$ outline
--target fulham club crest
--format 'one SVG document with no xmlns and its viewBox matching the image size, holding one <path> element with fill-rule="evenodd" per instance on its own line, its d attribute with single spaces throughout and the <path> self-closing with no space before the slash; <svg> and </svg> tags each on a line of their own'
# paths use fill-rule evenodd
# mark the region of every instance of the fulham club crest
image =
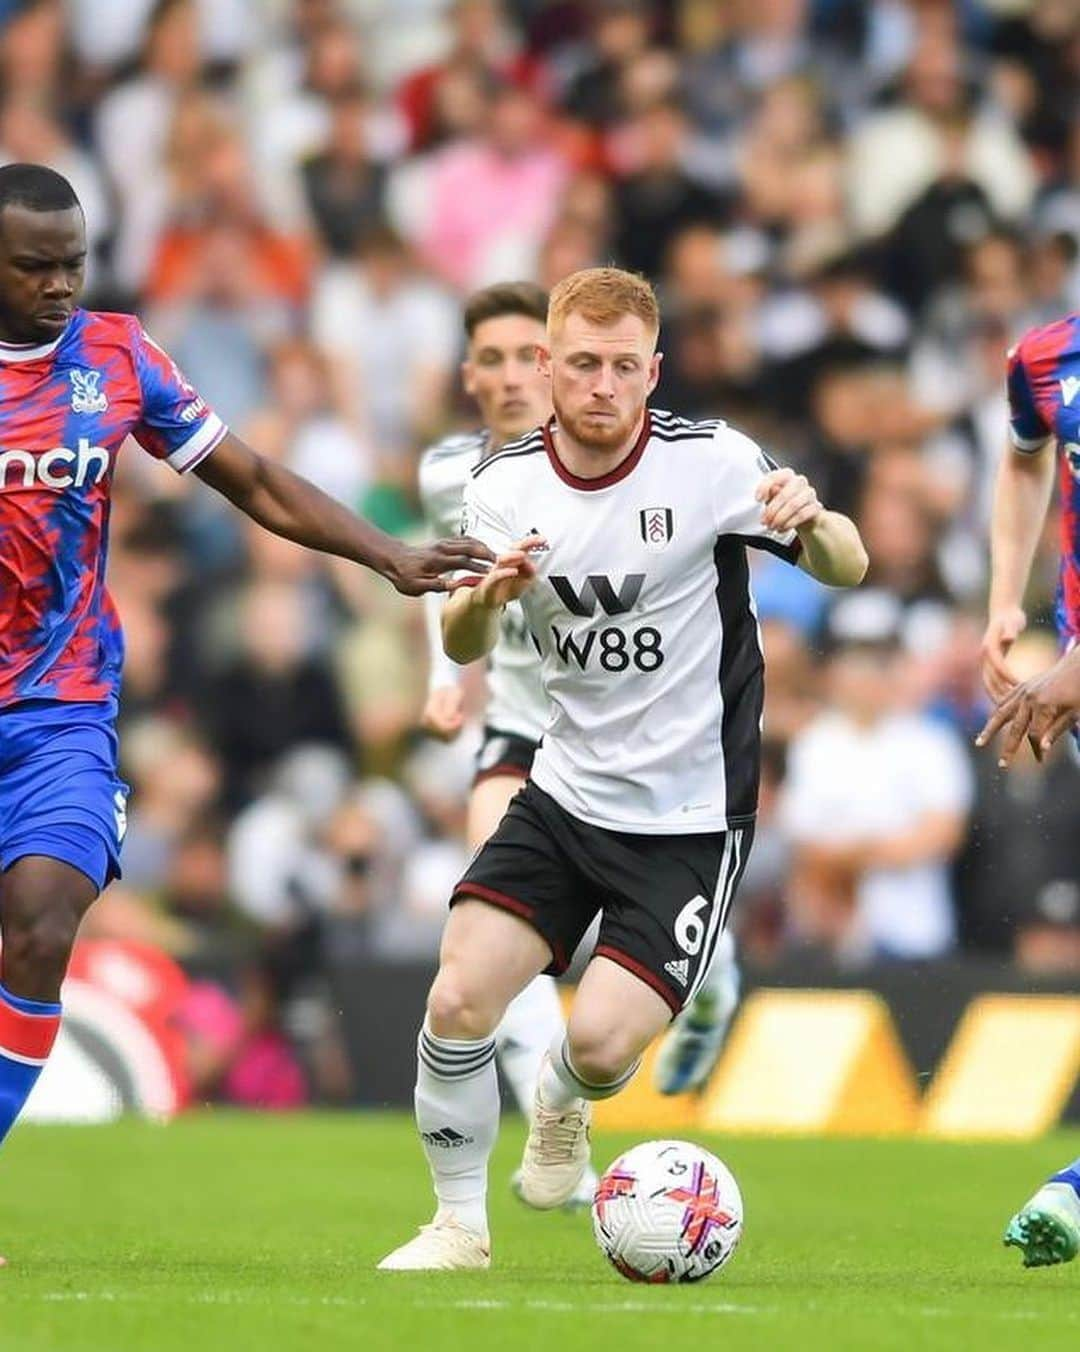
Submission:
<svg viewBox="0 0 1080 1352">
<path fill-rule="evenodd" d="M 673 532 L 673 513 L 671 508 L 664 507 L 643 508 L 639 513 L 639 523 L 640 533 L 647 549 L 651 552 L 662 552 L 670 542 Z"/>
</svg>

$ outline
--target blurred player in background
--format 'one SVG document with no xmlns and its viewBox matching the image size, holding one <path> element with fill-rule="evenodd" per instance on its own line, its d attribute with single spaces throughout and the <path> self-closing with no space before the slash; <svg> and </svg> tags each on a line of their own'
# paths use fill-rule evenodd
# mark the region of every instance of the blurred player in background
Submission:
<svg viewBox="0 0 1080 1352">
<path fill-rule="evenodd" d="M 506 444 L 546 421 L 551 414 L 549 377 L 540 370 L 536 351 L 544 344 L 548 295 L 531 282 L 495 284 L 470 296 L 463 311 L 467 350 L 462 372 L 464 388 L 478 405 L 483 425 L 476 431 L 448 436 L 425 451 L 419 466 L 419 493 L 428 525 L 447 535 L 461 528 L 464 488 L 471 470 Z M 483 738 L 468 809 L 468 849 L 473 854 L 490 837 L 527 777 L 549 713 L 537 656 L 520 603 L 512 602 L 503 611 L 498 640 L 487 663 Z M 495 1035 L 498 1060 L 524 1115 L 530 1115 L 543 1056 L 565 1025 L 554 979 L 540 974 L 510 1003 Z M 458 737 L 465 724 L 464 668 L 450 661 L 442 649 L 441 626 L 444 598 L 433 594 L 425 598 L 430 646 L 429 692 L 422 719 L 424 730 L 446 741 Z M 570 1202 L 583 1207 L 591 1202 L 596 1174 L 589 1168 Z"/>
<path fill-rule="evenodd" d="M 1009 356 L 1008 385 L 1011 448 L 1002 458 L 996 485 L 991 543 L 992 570 L 988 626 L 983 640 L 984 680 L 999 706 L 978 739 L 984 746 L 1000 728 L 1007 727 L 1001 760 L 1007 766 L 1026 737 L 1039 759 L 1063 732 L 1075 727 L 1080 709 L 1077 645 L 1080 634 L 1080 314 L 1073 314 L 1028 333 Z M 1061 507 L 1060 569 L 1055 618 L 1064 655 L 1051 671 L 1019 687 L 1008 665 L 1008 651 L 1027 623 L 1023 602 L 1033 560 L 1051 499 L 1057 465 Z M 1004 1242 L 1022 1249 L 1025 1266 L 1050 1265 L 1072 1260 L 1080 1249 L 1080 1158 L 1051 1178 L 1008 1223 Z"/>
<path fill-rule="evenodd" d="M 288 470 L 260 456 L 229 431 L 131 315 L 92 313 L 78 308 L 87 251 L 83 211 L 68 180 L 41 165 L 10 164 L 0 169 L 0 688 L 0 924 L 3 946 L 0 973 L 0 1141 L 16 1120 L 52 1048 L 61 1021 L 60 989 L 81 918 L 106 884 L 118 875 L 128 788 L 118 779 L 115 722 L 124 647 L 119 620 L 105 584 L 110 492 L 117 456 L 128 435 L 180 473 L 193 472 L 255 521 L 286 539 L 374 568 L 407 595 L 453 586 L 441 574 L 492 557 L 485 547 L 461 538 L 414 549 L 382 533 Z"/>
<path fill-rule="evenodd" d="M 550 715 L 527 782 L 456 888 L 418 1047 L 417 1123 L 433 1175 L 438 1206 L 433 1222 L 379 1265 L 388 1271 L 488 1268 L 487 1161 L 499 1128 L 494 1034 L 510 1001 L 542 971 L 561 972 L 599 911 L 599 941 L 578 986 L 566 1033 L 559 1032 L 541 1069 L 522 1166 L 521 1196 L 539 1210 L 564 1205 L 587 1167 L 590 1102 L 617 1094 L 634 1075 L 645 1047 L 702 988 L 751 845 L 759 773 L 763 662 L 750 590 L 746 546 L 769 549 L 833 585 L 853 585 L 865 574 L 866 554 L 853 522 L 822 507 L 806 478 L 775 467 L 752 441 L 718 420 L 696 424 L 646 407 L 659 375 L 657 301 L 647 281 L 616 268 L 572 273 L 552 293 L 542 364 L 550 371 L 554 418 L 475 467 L 465 490 L 465 523 L 500 553 L 491 573 L 444 611 L 445 650 L 457 661 L 476 661 L 497 646 L 503 606 L 519 598 L 539 648 Z"/>
</svg>

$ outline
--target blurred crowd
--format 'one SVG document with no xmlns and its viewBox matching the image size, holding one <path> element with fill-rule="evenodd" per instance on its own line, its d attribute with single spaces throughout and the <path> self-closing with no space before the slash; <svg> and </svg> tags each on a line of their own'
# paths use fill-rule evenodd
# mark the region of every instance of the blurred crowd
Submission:
<svg viewBox="0 0 1080 1352">
<path fill-rule="evenodd" d="M 527 277 L 548 285 L 577 268 L 610 261 L 647 273 L 662 295 L 664 371 L 654 403 L 691 416 L 723 416 L 812 477 L 827 503 L 855 515 L 873 560 L 866 590 L 840 600 L 767 555 L 754 566 L 769 667 L 761 819 L 737 920 L 743 948 L 763 964 L 800 949 L 825 950 L 841 963 L 932 958 L 962 947 L 1010 955 L 1030 971 L 1080 971 L 1080 764 L 1068 743 L 1041 770 L 1028 761 L 1006 777 L 969 746 L 988 709 L 979 676 L 993 474 L 1006 445 L 1005 351 L 1027 328 L 1080 306 L 1080 12 L 1074 0 L 96 0 L 0 0 L 0 159 L 43 161 L 69 176 L 86 208 L 92 253 L 87 305 L 135 311 L 235 431 L 391 531 L 419 535 L 415 466 L 424 444 L 474 418 L 458 387 L 463 295 L 493 281 Z M 124 875 L 95 908 L 89 928 L 158 942 L 194 966 L 233 959 L 239 1028 L 285 1023 L 310 1048 L 317 1093 L 348 1094 L 322 982 L 327 953 L 396 961 L 433 953 L 449 888 L 463 864 L 462 825 L 475 737 L 437 744 L 417 729 L 427 678 L 421 610 L 363 571 L 313 556 L 256 530 L 197 483 L 183 481 L 130 446 L 115 485 L 110 579 L 128 634 L 121 745 L 132 795 Z M 1018 674 L 1048 664 L 1057 538 L 1051 521 L 1036 565 L 1029 633 L 1014 652 Z M 207 1057 L 210 1081 L 226 1076 L 225 1055 Z"/>
</svg>

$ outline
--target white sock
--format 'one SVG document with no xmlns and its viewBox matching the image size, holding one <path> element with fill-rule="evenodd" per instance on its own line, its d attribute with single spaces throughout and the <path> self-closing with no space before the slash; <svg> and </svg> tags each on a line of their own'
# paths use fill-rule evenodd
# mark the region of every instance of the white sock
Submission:
<svg viewBox="0 0 1080 1352">
<path fill-rule="evenodd" d="M 550 1047 L 548 1059 L 544 1063 L 538 1087 L 538 1096 L 544 1107 L 556 1111 L 568 1107 L 577 1100 L 584 1099 L 595 1101 L 612 1097 L 623 1089 L 633 1077 L 640 1065 L 640 1059 L 636 1061 L 615 1080 L 605 1083 L 592 1083 L 582 1078 L 572 1064 L 567 1037 L 564 1032 Z"/>
<path fill-rule="evenodd" d="M 486 1236 L 488 1232 L 486 1201 L 488 1160 L 496 1138 L 500 1111 L 494 1039 L 460 1040 L 441 1038 L 430 1032 L 425 1022 L 418 1039 L 418 1069 L 415 1096 L 416 1119 L 431 1171 L 440 1212 L 451 1212 L 462 1224 Z"/>
<path fill-rule="evenodd" d="M 527 1117 L 531 1115 L 538 1081 L 545 1054 L 552 1042 L 563 1037 L 565 1027 L 555 981 L 549 976 L 538 976 L 525 987 L 509 1005 L 495 1034 L 498 1064 L 509 1083 L 522 1113 Z"/>
</svg>

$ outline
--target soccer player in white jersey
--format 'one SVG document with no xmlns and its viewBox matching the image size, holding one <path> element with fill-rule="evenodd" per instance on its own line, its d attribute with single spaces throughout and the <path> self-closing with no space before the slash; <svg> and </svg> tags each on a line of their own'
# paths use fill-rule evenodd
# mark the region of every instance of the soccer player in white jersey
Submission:
<svg viewBox="0 0 1080 1352">
<path fill-rule="evenodd" d="M 691 423 L 645 406 L 659 375 L 657 304 L 648 282 L 614 268 L 573 273 L 552 292 L 542 364 L 551 373 L 554 419 L 474 469 L 466 493 L 465 524 L 500 556 L 490 573 L 443 614 L 444 647 L 456 662 L 476 661 L 496 644 L 502 607 L 519 598 L 540 648 L 544 687 L 553 711 L 527 783 L 456 888 L 418 1048 L 417 1117 L 439 1203 L 433 1221 L 379 1266 L 398 1270 L 486 1268 L 491 1263 L 485 1200 L 487 1164 L 499 1124 L 493 1034 L 509 1002 L 539 971 L 560 971 L 597 911 L 600 939 L 577 989 L 568 1026 L 544 1061 L 522 1164 L 522 1196 L 539 1209 L 558 1207 L 572 1194 L 587 1163 L 590 1101 L 614 1095 L 629 1082 L 647 1045 L 698 990 L 724 926 L 751 842 L 759 766 L 763 663 L 749 580 L 746 546 L 769 548 L 831 585 L 855 585 L 866 571 L 866 553 L 851 520 L 824 509 L 804 477 L 774 466 L 754 442 L 721 422 Z M 439 1149 L 430 1138 L 450 1131 L 456 1148 Z"/>
<path fill-rule="evenodd" d="M 467 349 L 462 368 L 463 386 L 478 406 L 484 425 L 475 431 L 446 437 L 425 451 L 419 466 L 420 497 L 427 522 L 442 522 L 446 535 L 461 530 L 464 488 L 472 470 L 509 442 L 546 421 L 551 413 L 549 377 L 538 366 L 537 352 L 546 340 L 547 292 L 529 281 L 495 284 L 471 295 L 463 309 Z M 539 661 L 520 603 L 511 601 L 503 610 L 498 639 L 488 661 L 484 733 L 468 807 L 467 835 L 470 852 L 475 852 L 490 836 L 527 777 L 548 717 L 548 705 L 540 677 Z M 564 1024 L 554 978 L 540 974 L 511 1001 L 495 1033 L 498 1060 L 523 1113 L 531 1114 L 542 1059 Z M 437 598 L 427 608 L 430 654 L 429 692 L 421 721 L 426 731 L 444 740 L 455 739 L 465 726 L 464 669 L 445 655 L 441 637 L 442 606 Z M 589 1205 L 595 1185 L 595 1174 L 589 1167 L 568 1204 Z"/>
<path fill-rule="evenodd" d="M 550 380 L 537 364 L 536 351 L 544 344 L 548 297 L 541 288 L 527 281 L 495 284 L 471 295 L 463 315 L 467 349 L 462 371 L 464 388 L 477 404 L 484 424 L 478 430 L 446 437 L 428 449 L 419 464 L 419 489 L 426 520 L 446 534 L 461 527 L 463 492 L 470 474 L 484 459 L 551 417 Z M 549 705 L 542 685 L 539 657 L 519 601 L 504 607 L 497 643 L 488 658 L 484 733 L 469 805 L 467 833 L 470 850 L 476 851 L 490 836 L 526 778 L 547 721 Z M 725 933 L 697 998 L 673 1023 L 656 1064 L 657 1088 L 668 1095 L 700 1087 L 714 1066 L 738 1001 L 739 979 L 732 938 Z M 512 1001 L 496 1032 L 497 1059 L 524 1114 L 531 1113 L 542 1058 L 564 1022 L 553 979 L 542 974 Z M 431 595 L 425 601 L 430 653 L 429 692 L 421 723 L 429 733 L 447 741 L 464 729 L 463 668 L 446 657 L 441 638 L 442 597 Z M 591 1202 L 595 1174 L 588 1168 L 570 1204 Z"/>
</svg>

